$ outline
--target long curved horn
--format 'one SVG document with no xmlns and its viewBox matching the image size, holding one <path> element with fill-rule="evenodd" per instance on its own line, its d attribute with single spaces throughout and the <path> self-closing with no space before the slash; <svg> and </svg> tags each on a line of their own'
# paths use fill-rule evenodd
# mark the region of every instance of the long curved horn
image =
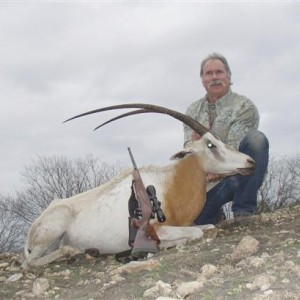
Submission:
<svg viewBox="0 0 300 300">
<path fill-rule="evenodd" d="M 101 124 L 95 128 L 93 129 L 96 130 L 105 125 L 116 120 L 132 115 L 146 113 L 156 113 L 153 111 L 141 109 L 137 110 L 136 110 L 119 115 Z"/>
<path fill-rule="evenodd" d="M 191 117 L 179 112 L 160 106 L 150 104 L 138 103 L 131 103 L 127 104 L 123 104 L 111 106 L 106 107 L 90 111 L 80 114 L 68 119 L 63 122 L 67 122 L 74 119 L 96 113 L 105 111 L 117 109 L 134 108 L 139 108 L 147 110 L 158 113 L 166 114 L 178 120 L 179 120 L 197 132 L 201 135 L 204 135 L 208 130 L 202 125 Z"/>
</svg>

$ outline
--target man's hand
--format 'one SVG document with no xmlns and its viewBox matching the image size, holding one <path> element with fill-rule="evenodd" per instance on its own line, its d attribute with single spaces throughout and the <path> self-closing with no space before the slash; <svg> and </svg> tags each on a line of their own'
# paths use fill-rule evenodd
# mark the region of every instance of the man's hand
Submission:
<svg viewBox="0 0 300 300">
<path fill-rule="evenodd" d="M 191 137 L 193 141 L 200 140 L 202 137 L 200 134 L 194 131 L 193 130 L 192 135 Z"/>
<path fill-rule="evenodd" d="M 224 176 L 217 174 L 211 173 L 207 173 L 206 176 L 206 182 L 213 182 L 222 180 L 225 176 Z"/>
</svg>

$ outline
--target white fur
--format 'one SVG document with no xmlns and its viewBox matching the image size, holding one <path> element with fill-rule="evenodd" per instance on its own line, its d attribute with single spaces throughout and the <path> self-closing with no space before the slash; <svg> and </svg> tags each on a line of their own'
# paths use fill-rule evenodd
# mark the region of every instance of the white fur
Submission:
<svg viewBox="0 0 300 300">
<path fill-rule="evenodd" d="M 132 169 L 121 174 L 104 185 L 67 199 L 54 200 L 32 225 L 29 231 L 25 248 L 26 259 L 22 267 L 47 264 L 68 253 L 72 255 L 83 251 L 89 248 L 97 248 L 101 254 L 113 254 L 129 249 L 128 242 L 128 200 L 131 193 Z M 192 145 L 191 151 L 203 157 L 204 171 L 221 174 L 231 174 L 238 173 L 240 168 L 251 168 L 251 158 L 225 145 L 211 134 L 206 132 L 203 138 Z M 164 193 L 168 187 L 168 183 L 174 172 L 176 164 L 181 164 L 182 158 L 165 167 L 155 167 L 141 168 L 140 173 L 145 186 L 152 184 L 156 189 L 158 198 L 162 203 L 162 209 L 165 205 Z M 157 234 L 161 241 L 161 246 L 173 246 L 187 241 L 202 237 L 202 229 L 195 226 L 182 228 L 167 226 L 162 226 L 158 229 Z M 49 250 L 53 244 L 60 241 L 61 245 L 56 251 Z M 207 143 L 212 143 L 217 147 L 209 148 Z M 181 178 L 183 183 L 185 178 Z"/>
</svg>

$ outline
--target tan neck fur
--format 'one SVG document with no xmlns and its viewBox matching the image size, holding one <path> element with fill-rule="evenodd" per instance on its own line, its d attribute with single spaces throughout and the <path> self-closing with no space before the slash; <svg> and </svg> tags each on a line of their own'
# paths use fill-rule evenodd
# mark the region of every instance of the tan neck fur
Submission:
<svg viewBox="0 0 300 300">
<path fill-rule="evenodd" d="M 174 175 L 166 185 L 166 189 L 164 197 L 165 202 L 164 209 L 167 220 L 163 225 L 184 226 L 190 226 L 203 209 L 206 199 L 206 178 L 204 170 L 203 170 L 201 158 L 195 155 L 191 155 L 181 161 L 176 165 Z"/>
</svg>

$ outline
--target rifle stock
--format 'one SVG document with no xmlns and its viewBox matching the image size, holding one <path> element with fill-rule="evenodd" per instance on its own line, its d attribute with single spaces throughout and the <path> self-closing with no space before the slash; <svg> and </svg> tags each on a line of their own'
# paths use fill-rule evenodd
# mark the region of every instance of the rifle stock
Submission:
<svg viewBox="0 0 300 300">
<path fill-rule="evenodd" d="M 152 213 L 152 207 L 151 202 L 143 182 L 141 176 L 129 147 L 128 149 L 130 156 L 134 169 L 132 174 L 134 182 L 134 186 L 136 195 L 139 205 L 141 209 L 142 217 L 138 220 L 139 226 L 132 250 L 132 256 L 136 258 L 143 257 L 149 253 L 155 253 L 158 251 L 157 242 L 149 237 L 147 233 L 150 225 L 149 223 Z"/>
</svg>

